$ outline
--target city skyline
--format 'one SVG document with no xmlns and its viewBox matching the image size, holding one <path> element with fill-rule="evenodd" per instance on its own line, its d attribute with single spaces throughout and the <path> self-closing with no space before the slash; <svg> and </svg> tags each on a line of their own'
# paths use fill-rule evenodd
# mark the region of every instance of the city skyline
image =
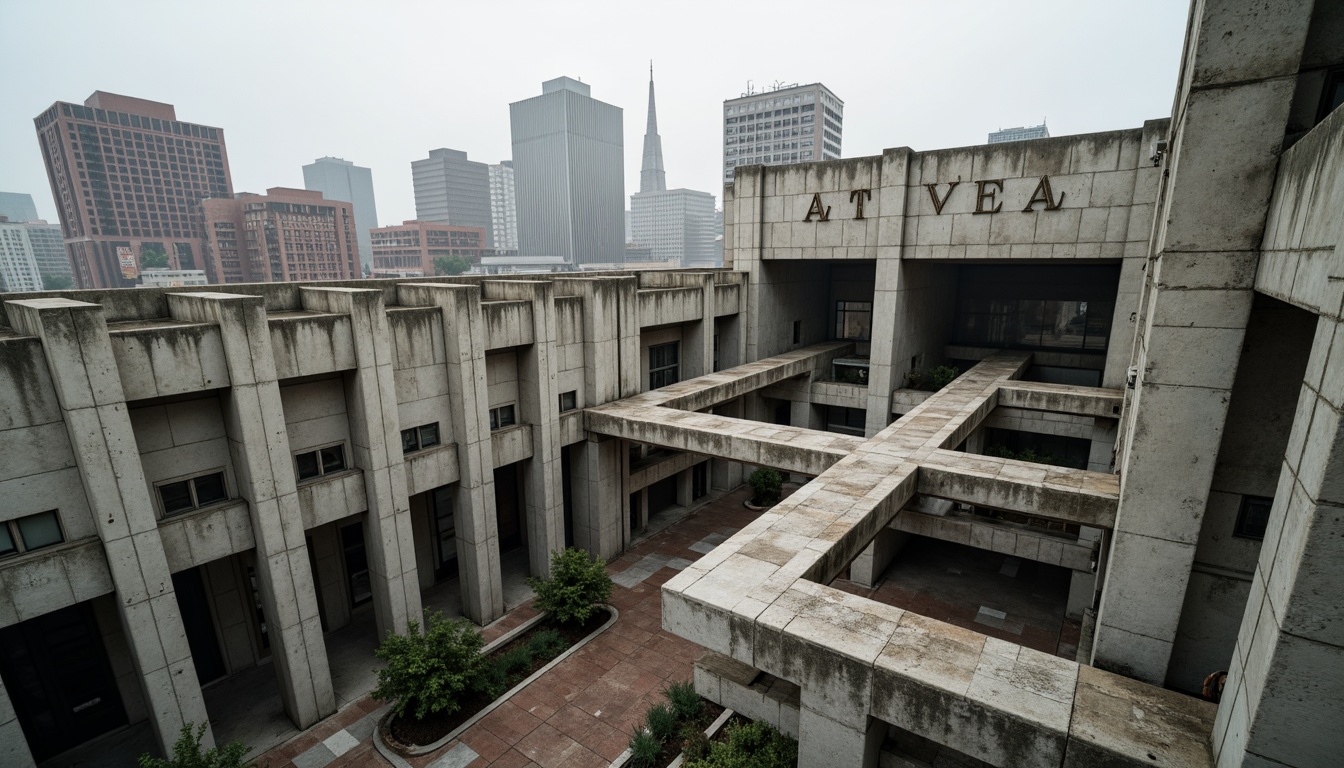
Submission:
<svg viewBox="0 0 1344 768">
<path fill-rule="evenodd" d="M 552 34 L 573 42 L 545 57 L 502 60 L 486 55 L 487 39 L 456 47 L 448 59 L 429 68 L 428 47 L 403 38 L 432 36 L 438 25 L 424 22 L 411 29 L 342 23 L 348 14 L 324 12 L 314 19 L 305 4 L 267 7 L 277 23 L 248 33 L 263 48 L 290 51 L 342 74 L 289 95 L 262 94 L 235 86 L 250 75 L 262 76 L 268 62 L 193 56 L 202 40 L 185 34 L 182 17 L 88 7 L 63 26 L 69 56 L 41 57 L 41 38 L 19 39 L 0 52 L 0 65 L 14 71 L 40 63 L 42 75 L 13 84 L 0 125 L 0 189 L 34 195 L 41 218 L 57 219 L 31 120 L 55 100 L 80 98 L 98 89 L 177 105 L 181 114 L 228 131 L 235 188 L 303 187 L 301 166 L 329 154 L 372 168 L 377 181 L 380 226 L 415 218 L 409 162 L 442 145 L 459 148 L 487 164 L 509 158 L 508 103 L 532 96 L 539 81 L 567 75 L 595 86 L 608 102 L 642 117 L 650 57 L 658 71 L 660 118 L 669 188 L 704 189 L 721 197 L 722 101 L 776 82 L 823 82 L 846 100 L 845 157 L 877 154 L 894 140 L 920 150 L 983 143 L 986 132 L 1002 126 L 1032 123 L 1048 113 L 1053 135 L 1093 132 L 1167 114 L 1179 62 L 1175 55 L 1150 56 L 1147 52 L 1177 50 L 1186 10 L 1154 2 L 1121 12 L 1064 5 L 1034 13 L 987 5 L 970 14 L 952 8 L 889 9 L 875 4 L 848 11 L 866 27 L 962 26 L 957 46 L 910 38 L 856 60 L 847 42 L 815 40 L 804 57 L 796 47 L 740 49 L 725 43 L 741 29 L 761 29 L 748 8 L 724 8 L 716 25 L 697 24 L 694 12 L 667 19 L 654 33 L 603 38 L 575 17 L 550 10 L 510 15 L 520 50 Z M 142 60 L 100 56 L 105 36 L 128 35 L 133 21 L 136 33 L 156 40 L 163 60 L 191 61 L 189 66 L 145 67 Z M 625 126 L 625 188 L 638 189 L 644 122 L 636 117 Z M 426 89 L 440 85 L 442 71 L 472 71 L 470 64 L 492 59 L 491 76 L 453 80 L 453 100 L 423 100 Z M 6 9 L 15 26 L 38 28 L 55 13 L 50 6 L 19 0 Z M 455 21 L 488 29 L 505 22 L 496 8 L 455 8 Z M 243 9 L 211 20 L 205 40 L 227 40 L 250 15 Z M 1104 26 L 1112 32 L 1105 39 L 1057 34 L 1060 29 Z M 635 24 L 635 9 L 607 7 L 616 29 Z M 922 75 L 892 92 L 893 73 L 912 68 Z M 378 120 L 378 102 L 399 103 L 396 122 Z M 805 3 L 778 8 L 781 20 L 815 11 Z M 312 23 L 322 27 L 301 40 L 285 32 Z M 462 121 L 457 100 L 471 104 L 477 119 Z M 1005 51 L 1001 42 L 1015 38 L 1014 52 L 987 56 L 977 51 Z M 352 48 L 365 53 L 354 58 L 335 53 Z M 947 98 L 954 92 L 973 93 L 975 98 Z M 696 58 L 698 50 L 714 50 L 716 55 Z"/>
</svg>

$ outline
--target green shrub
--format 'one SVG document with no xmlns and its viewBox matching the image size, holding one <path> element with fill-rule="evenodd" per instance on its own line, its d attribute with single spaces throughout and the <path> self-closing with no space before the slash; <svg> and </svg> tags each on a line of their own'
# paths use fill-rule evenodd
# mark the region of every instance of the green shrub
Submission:
<svg viewBox="0 0 1344 768">
<path fill-rule="evenodd" d="M 706 756 L 696 759 L 689 759 L 683 764 L 685 768 L 793 768 L 797 762 L 797 743 L 781 734 L 768 724 L 757 722 L 750 722 L 745 724 L 729 726 L 726 741 L 712 743 Z"/>
<path fill-rule="evenodd" d="M 222 747 L 202 750 L 200 740 L 206 727 L 206 723 L 202 723 L 193 730 L 193 724 L 188 722 L 181 728 L 179 738 L 175 741 L 172 759 L 155 758 L 146 753 L 141 755 L 138 760 L 140 768 L 244 768 L 243 758 L 249 749 L 237 740 Z"/>
<path fill-rule="evenodd" d="M 645 728 L 637 728 L 629 745 L 631 751 L 630 764 L 634 768 L 653 768 L 661 753 L 662 749 L 661 745 Z"/>
<path fill-rule="evenodd" d="M 691 726 L 685 726 L 682 732 L 682 751 L 685 757 L 683 762 L 699 760 L 707 757 L 710 751 L 711 743 L 709 739 L 701 729 Z"/>
<path fill-rule="evenodd" d="M 612 582 L 606 571 L 605 564 L 599 560 L 591 559 L 585 551 L 573 547 L 554 553 L 551 562 L 551 576 L 548 580 L 529 577 L 528 582 L 537 594 L 535 604 L 538 609 L 549 614 L 562 624 L 583 624 L 598 610 L 598 605 L 608 600 L 611 594 Z"/>
<path fill-rule="evenodd" d="M 392 634 L 386 637 L 375 652 L 375 656 L 387 662 L 387 667 L 378 670 L 378 685 L 371 694 L 378 699 L 394 702 L 393 710 L 398 718 L 410 711 L 417 720 L 438 712 L 451 714 L 460 708 L 459 700 L 465 693 L 488 689 L 487 665 L 480 653 L 483 643 L 479 630 L 464 619 L 448 620 L 438 611 L 431 612 L 426 609 L 426 631 L 421 635 L 418 622 L 409 621 L 406 635 Z"/>
<path fill-rule="evenodd" d="M 645 716 L 645 723 L 647 731 L 661 744 L 672 738 L 677 732 L 678 721 L 673 711 L 667 704 L 659 703 L 649 708 Z"/>
<path fill-rule="evenodd" d="M 956 366 L 943 365 L 932 368 L 929 374 L 931 383 L 935 390 L 940 390 L 949 384 L 959 376 L 960 371 Z"/>
<path fill-rule="evenodd" d="M 529 640 L 528 647 L 534 658 L 544 659 L 548 660 L 558 655 L 567 648 L 568 643 L 556 630 L 548 629 L 535 632 Z"/>
<path fill-rule="evenodd" d="M 752 503 L 757 506 L 769 506 L 779 501 L 781 494 L 783 478 L 779 472 L 770 468 L 758 468 L 748 478 L 748 483 L 753 487 L 753 494 Z"/>
<path fill-rule="evenodd" d="M 1036 463 L 1054 465 L 1060 465 L 1059 459 L 1051 454 L 1039 454 L 1029 447 L 1020 451 L 1015 451 L 1003 445 L 994 445 L 985 448 L 985 455 Z"/>
<path fill-rule="evenodd" d="M 697 721 L 704 709 L 703 701 L 690 681 L 674 682 L 664 690 L 664 694 L 668 701 L 678 721 L 688 723 Z"/>
</svg>

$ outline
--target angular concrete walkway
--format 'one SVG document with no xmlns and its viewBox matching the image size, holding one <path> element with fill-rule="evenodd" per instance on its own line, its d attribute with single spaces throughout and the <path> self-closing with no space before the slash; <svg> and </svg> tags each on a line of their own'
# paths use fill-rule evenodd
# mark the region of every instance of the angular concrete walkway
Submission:
<svg viewBox="0 0 1344 768">
<path fill-rule="evenodd" d="M 436 753 L 408 761 L 416 768 L 453 768 L 487 766 L 606 766 L 626 748 L 634 729 L 668 683 L 691 678 L 693 660 L 703 649 L 661 629 L 661 586 L 668 578 L 760 515 L 742 506 L 750 491 L 745 487 L 719 498 L 635 546 L 608 566 L 615 582 L 612 601 L 621 614 L 615 625 Z M 327 720 L 257 758 L 260 768 L 310 768 L 389 765 L 372 747 L 372 731 L 384 705 L 364 695 Z M 482 631 L 487 642 L 536 614 L 528 604 L 514 610 Z"/>
</svg>

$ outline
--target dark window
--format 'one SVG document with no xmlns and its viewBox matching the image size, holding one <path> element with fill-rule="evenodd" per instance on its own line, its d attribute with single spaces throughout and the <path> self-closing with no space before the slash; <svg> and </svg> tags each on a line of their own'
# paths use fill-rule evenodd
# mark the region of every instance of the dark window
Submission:
<svg viewBox="0 0 1344 768">
<path fill-rule="evenodd" d="M 403 452 L 408 453 L 433 446 L 439 444 L 439 433 L 438 422 L 407 429 L 401 432 Z"/>
<path fill-rule="evenodd" d="M 792 327 L 792 343 L 797 344 L 801 343 L 801 320 L 794 320 Z"/>
<path fill-rule="evenodd" d="M 346 469 L 343 444 L 335 445 L 301 453 L 295 455 L 297 478 L 303 480 L 340 471 Z"/>
<path fill-rule="evenodd" d="M 52 510 L 0 523 L 0 556 L 14 555 L 62 543 L 64 540 L 56 510 Z"/>
<path fill-rule="evenodd" d="M 560 412 L 564 412 L 574 410 L 577 406 L 577 390 L 571 390 L 560 394 L 559 399 L 559 408 Z"/>
<path fill-rule="evenodd" d="M 1344 68 L 1337 68 L 1327 73 L 1317 118 L 1318 123 L 1326 118 L 1330 113 L 1344 102 Z"/>
<path fill-rule="evenodd" d="M 164 515 L 166 516 L 199 508 L 229 499 L 223 472 L 216 471 L 190 478 L 164 483 L 157 486 Z"/>
<path fill-rule="evenodd" d="M 871 302 L 838 301 L 836 312 L 836 339 L 846 340 L 865 341 L 870 339 L 871 329 L 872 307 Z"/>
<path fill-rule="evenodd" d="M 1239 537 L 1262 540 L 1265 534 L 1269 517 L 1273 502 L 1272 498 L 1249 496 L 1243 496 L 1241 506 L 1234 531 L 1234 535 Z"/>
<path fill-rule="evenodd" d="M 672 342 L 664 344 L 649 346 L 649 389 L 657 389 L 675 383 L 679 380 L 679 342 Z"/>
<path fill-rule="evenodd" d="M 490 428 L 492 431 L 514 425 L 516 422 L 515 407 L 513 404 L 507 404 L 490 409 Z"/>
<path fill-rule="evenodd" d="M 866 410 L 862 409 L 834 406 L 826 406 L 827 421 L 826 430 L 833 432 L 864 437 L 866 420 Z"/>
</svg>

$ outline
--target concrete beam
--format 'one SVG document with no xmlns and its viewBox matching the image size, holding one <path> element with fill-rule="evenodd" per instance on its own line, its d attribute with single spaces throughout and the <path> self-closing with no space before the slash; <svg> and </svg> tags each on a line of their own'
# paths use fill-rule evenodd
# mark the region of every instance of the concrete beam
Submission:
<svg viewBox="0 0 1344 768">
<path fill-rule="evenodd" d="M 1113 529 L 1119 494 L 1119 476 L 974 454 L 936 450 L 920 463 L 918 491 L 922 494 L 960 502 L 1104 529 Z"/>
</svg>

